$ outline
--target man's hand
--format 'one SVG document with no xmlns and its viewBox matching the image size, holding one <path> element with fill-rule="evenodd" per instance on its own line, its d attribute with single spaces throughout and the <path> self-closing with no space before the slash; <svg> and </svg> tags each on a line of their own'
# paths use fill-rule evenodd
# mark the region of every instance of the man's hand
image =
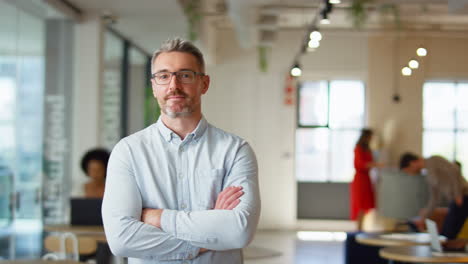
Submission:
<svg viewBox="0 0 468 264">
<path fill-rule="evenodd" d="M 149 224 L 159 228 L 161 228 L 161 217 L 163 210 L 164 209 L 159 209 L 143 208 L 141 217 L 141 221 L 147 224 Z"/>
<path fill-rule="evenodd" d="M 240 198 L 244 193 L 241 186 L 236 187 L 230 186 L 232 187 L 228 187 L 224 190 L 218 194 L 218 197 L 215 206 L 214 210 L 231 210 L 235 208 L 240 202 Z"/>
</svg>

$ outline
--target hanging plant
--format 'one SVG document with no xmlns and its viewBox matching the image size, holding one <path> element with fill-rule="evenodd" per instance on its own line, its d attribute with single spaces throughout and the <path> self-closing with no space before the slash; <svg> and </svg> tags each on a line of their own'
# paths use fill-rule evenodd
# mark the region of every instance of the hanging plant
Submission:
<svg viewBox="0 0 468 264">
<path fill-rule="evenodd" d="M 349 9 L 349 15 L 353 23 L 354 27 L 359 29 L 362 28 L 367 21 L 368 17 L 368 5 L 375 4 L 376 0 L 353 0 Z M 381 16 L 385 16 L 390 15 L 393 19 L 395 25 L 399 30 L 401 27 L 400 13 L 399 10 L 398 5 L 389 3 L 384 4 L 377 5 L 377 10 Z"/>
<path fill-rule="evenodd" d="M 268 48 L 267 46 L 258 46 L 259 63 L 259 67 L 262 73 L 263 72 L 267 72 L 268 68 L 268 62 L 267 58 Z"/>
<path fill-rule="evenodd" d="M 349 9 L 349 14 L 352 20 L 354 28 L 360 28 L 364 25 L 367 20 L 368 16 L 367 12 L 366 7 L 365 5 L 374 2 L 374 0 L 353 0 Z"/>
<path fill-rule="evenodd" d="M 197 29 L 198 25 L 201 20 L 202 16 L 200 11 L 201 1 L 199 0 L 190 0 L 186 1 L 180 1 L 183 3 L 181 3 L 184 8 L 184 12 L 187 18 L 188 26 L 188 39 L 191 41 L 196 41 L 198 38 L 198 34 Z"/>
</svg>

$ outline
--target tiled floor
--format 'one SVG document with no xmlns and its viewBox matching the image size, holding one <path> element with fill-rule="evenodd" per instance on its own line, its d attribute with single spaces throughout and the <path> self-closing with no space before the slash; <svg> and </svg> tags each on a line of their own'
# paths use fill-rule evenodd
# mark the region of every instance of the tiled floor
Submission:
<svg viewBox="0 0 468 264">
<path fill-rule="evenodd" d="M 282 264 L 286 263 L 297 264 L 320 264 L 340 264 L 344 263 L 344 253 L 343 242 L 335 241 L 304 241 L 297 238 L 297 232 L 289 231 L 259 231 L 249 247 L 265 249 L 267 251 L 271 251 L 271 257 L 266 256 L 262 258 L 251 259 L 249 256 L 249 248 L 245 251 L 244 255 L 246 259 L 244 264 Z M 281 255 L 275 257 L 279 252 Z"/>
</svg>

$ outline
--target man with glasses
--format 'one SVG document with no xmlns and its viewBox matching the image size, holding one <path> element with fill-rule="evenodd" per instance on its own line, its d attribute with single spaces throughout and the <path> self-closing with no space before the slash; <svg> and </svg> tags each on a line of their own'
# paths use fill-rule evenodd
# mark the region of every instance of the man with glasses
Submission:
<svg viewBox="0 0 468 264">
<path fill-rule="evenodd" d="M 192 43 L 178 38 L 166 42 L 154 54 L 151 63 L 153 93 L 158 102 L 162 112 L 158 121 L 147 128 L 121 140 L 113 149 L 108 167 L 106 187 L 103 204 L 103 220 L 108 242 L 114 254 L 130 258 L 129 263 L 166 263 L 172 261 L 183 263 L 243 263 L 241 249 L 252 240 L 260 215 L 260 202 L 257 176 L 258 172 L 255 154 L 247 142 L 236 136 L 214 127 L 207 122 L 201 113 L 201 97 L 209 90 L 210 78 L 205 73 L 203 55 Z"/>
</svg>

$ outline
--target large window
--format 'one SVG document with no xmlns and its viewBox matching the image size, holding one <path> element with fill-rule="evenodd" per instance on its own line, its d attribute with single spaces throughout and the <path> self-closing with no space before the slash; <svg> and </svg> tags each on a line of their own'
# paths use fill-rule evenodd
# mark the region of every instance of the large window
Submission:
<svg viewBox="0 0 468 264">
<path fill-rule="evenodd" d="M 463 164 L 463 174 L 468 179 L 468 82 L 425 82 L 423 90 L 423 126 L 424 130 L 423 137 L 423 152 L 424 156 L 437 155 L 443 156 L 449 160 L 457 160 Z"/>
<path fill-rule="evenodd" d="M 354 174 L 353 163 L 353 150 L 361 129 L 365 123 L 365 89 L 363 81 L 339 80 L 323 81 L 303 82 L 299 89 L 298 120 L 298 127 L 296 133 L 296 172 L 297 180 L 301 182 L 350 182 Z"/>
</svg>

